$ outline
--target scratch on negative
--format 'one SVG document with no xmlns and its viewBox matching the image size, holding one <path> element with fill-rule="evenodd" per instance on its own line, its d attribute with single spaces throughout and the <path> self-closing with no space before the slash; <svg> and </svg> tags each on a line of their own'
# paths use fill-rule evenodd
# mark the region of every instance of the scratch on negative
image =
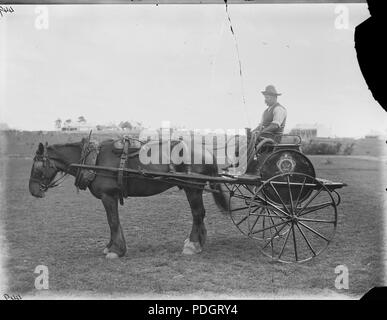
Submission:
<svg viewBox="0 0 387 320">
<path fill-rule="evenodd" d="M 228 11 L 228 5 L 227 0 L 224 0 L 226 9 L 227 16 L 229 21 L 230 27 L 231 32 L 233 36 L 236 49 L 239 66 L 239 72 L 241 80 L 242 93 L 243 103 L 245 108 L 246 108 L 246 104 L 244 91 L 244 87 L 242 71 L 242 66 L 239 51 L 238 42 L 235 34 L 233 28 L 231 18 Z"/>
</svg>

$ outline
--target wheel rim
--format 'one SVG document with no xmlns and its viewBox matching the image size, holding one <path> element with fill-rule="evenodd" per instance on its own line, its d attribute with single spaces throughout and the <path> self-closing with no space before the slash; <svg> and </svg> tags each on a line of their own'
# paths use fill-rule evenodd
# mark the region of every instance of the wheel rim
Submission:
<svg viewBox="0 0 387 320">
<path fill-rule="evenodd" d="M 292 263 L 293 262 L 304 262 L 310 260 L 324 251 L 332 240 L 337 226 L 337 208 L 336 203 L 330 191 L 321 183 L 314 178 L 305 174 L 299 173 L 286 173 L 274 177 L 263 183 L 256 191 L 254 197 L 254 201 L 260 201 L 273 213 L 272 220 L 267 220 L 268 226 L 263 227 L 261 224 L 258 229 L 254 226 L 253 235 L 262 234 L 267 232 L 271 232 L 269 238 L 261 237 L 265 240 L 260 243 L 260 249 L 263 254 L 277 261 Z M 286 179 L 286 185 L 289 191 L 288 200 L 288 204 L 280 198 L 280 204 L 276 203 L 266 196 L 267 189 L 271 187 L 274 194 L 280 185 L 283 189 L 284 183 L 279 184 L 279 177 Z M 300 199 L 297 194 L 303 194 L 305 188 L 309 188 L 310 194 L 306 199 Z M 299 183 L 301 177 L 304 183 Z"/>
<path fill-rule="evenodd" d="M 249 228 L 249 224 L 253 221 L 249 221 L 254 217 L 250 213 L 255 210 L 256 210 L 256 206 L 250 201 L 251 197 L 254 197 L 254 186 L 240 185 L 235 185 L 229 186 L 230 196 L 229 200 L 230 216 L 232 221 L 242 234 L 249 236 L 250 231 Z"/>
</svg>

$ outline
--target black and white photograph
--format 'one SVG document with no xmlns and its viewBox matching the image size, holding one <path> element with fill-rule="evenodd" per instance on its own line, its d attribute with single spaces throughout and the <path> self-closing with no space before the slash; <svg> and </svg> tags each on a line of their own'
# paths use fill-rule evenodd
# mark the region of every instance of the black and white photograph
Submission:
<svg viewBox="0 0 387 320">
<path fill-rule="evenodd" d="M 358 300 L 373 288 L 386 286 L 387 115 L 379 95 L 372 91 L 357 41 L 361 24 L 371 19 L 373 1 L 245 1 L 241 0 L 181 1 L 154 0 L 65 2 L 67 1 L 1 1 L 0 10 L 0 300 L 58 299 L 223 300 L 282 300 Z M 219 306 L 212 311 L 216 314 L 237 314 L 236 308 Z M 166 315 L 156 307 L 147 314 Z M 169 314 L 178 318 L 181 311 L 177 307 Z M 209 312 L 193 308 L 192 313 Z"/>
</svg>

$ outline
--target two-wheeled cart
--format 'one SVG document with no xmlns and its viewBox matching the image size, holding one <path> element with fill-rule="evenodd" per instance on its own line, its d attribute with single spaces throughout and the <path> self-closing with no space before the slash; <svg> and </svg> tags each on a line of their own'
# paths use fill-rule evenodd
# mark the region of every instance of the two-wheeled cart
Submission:
<svg viewBox="0 0 387 320">
<path fill-rule="evenodd" d="M 301 151 L 300 142 L 288 144 L 277 143 L 271 139 L 267 139 L 260 142 L 259 149 L 255 151 L 255 171 L 251 174 L 240 174 L 220 171 L 218 176 L 210 176 L 193 173 L 159 172 L 126 168 L 118 168 L 72 164 L 73 167 L 86 168 L 98 171 L 104 171 L 117 172 L 122 169 L 126 175 L 165 182 L 184 187 L 200 188 L 210 192 L 218 192 L 206 187 L 206 183 L 220 183 L 229 191 L 229 208 L 231 219 L 237 228 L 246 236 L 257 241 L 258 247 L 263 254 L 274 260 L 282 262 L 303 262 L 311 259 L 320 254 L 329 244 L 332 240 L 337 226 L 337 208 L 341 200 L 337 190 L 345 186 L 344 183 L 330 181 L 316 177 L 314 168 L 311 162 Z"/>
</svg>

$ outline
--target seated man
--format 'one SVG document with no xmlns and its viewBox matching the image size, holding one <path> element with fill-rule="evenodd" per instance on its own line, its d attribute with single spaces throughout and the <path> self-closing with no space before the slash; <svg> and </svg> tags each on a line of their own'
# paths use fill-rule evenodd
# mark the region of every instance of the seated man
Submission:
<svg viewBox="0 0 387 320">
<path fill-rule="evenodd" d="M 273 138 L 276 142 L 280 142 L 284 129 L 286 121 L 287 113 L 286 109 L 282 105 L 277 102 L 277 97 L 282 94 L 276 92 L 274 85 L 268 85 L 263 93 L 267 107 L 262 116 L 261 122 L 258 127 L 252 130 L 252 134 L 264 137 L 268 137 Z"/>
<path fill-rule="evenodd" d="M 265 98 L 265 102 L 268 107 L 263 113 L 261 122 L 258 127 L 251 131 L 251 138 L 248 145 L 245 157 L 247 157 L 247 170 L 250 166 L 250 165 L 254 159 L 254 155 L 255 147 L 260 139 L 265 138 L 270 138 L 279 143 L 281 139 L 284 129 L 286 121 L 287 113 L 285 108 L 277 102 L 277 97 L 282 93 L 278 93 L 273 85 L 268 85 L 264 91 L 261 91 Z M 225 171 L 234 165 L 230 165 L 223 168 Z"/>
<path fill-rule="evenodd" d="M 268 107 L 264 112 L 262 116 L 261 123 L 251 132 L 252 134 L 251 140 L 248 147 L 248 150 L 256 150 L 252 147 L 257 146 L 258 141 L 264 138 L 268 138 L 273 139 L 276 143 L 280 143 L 286 122 L 287 112 L 283 106 L 276 101 L 278 97 L 282 93 L 278 93 L 273 85 L 268 85 L 262 93 L 265 99 L 265 103 Z M 253 152 L 248 155 L 247 165 L 248 169 L 254 158 Z"/>
</svg>

